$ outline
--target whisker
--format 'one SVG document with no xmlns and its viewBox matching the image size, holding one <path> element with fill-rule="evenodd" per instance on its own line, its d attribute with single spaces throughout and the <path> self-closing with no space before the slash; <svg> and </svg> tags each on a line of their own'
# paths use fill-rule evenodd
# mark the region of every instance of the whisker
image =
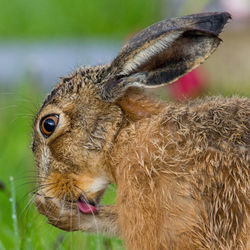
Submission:
<svg viewBox="0 0 250 250">
<path fill-rule="evenodd" d="M 61 216 L 63 213 L 65 208 L 64 207 L 65 203 L 64 205 L 64 202 L 63 202 L 66 196 L 66 193 L 65 193 L 62 200 L 62 208 L 61 206 L 60 212 L 56 220 L 58 222 L 55 223 L 55 227 L 59 221 Z M 58 196 L 61 196 L 62 192 L 63 191 L 59 192 Z"/>
<path fill-rule="evenodd" d="M 22 183 L 18 184 L 17 188 L 19 188 L 25 185 L 32 184 L 38 184 L 37 181 L 38 180 L 28 180 Z M 48 179 L 44 178 L 45 181 L 48 181 L 46 180 Z M 52 183 L 47 183 L 50 184 L 54 184 Z M 20 182 L 20 179 L 19 180 Z"/>
<path fill-rule="evenodd" d="M 7 92 L 0 92 L 0 95 L 4 96 L 5 95 L 13 95 L 13 96 L 17 94 L 17 92 L 12 91 L 14 92 L 9 92 L 5 91 Z"/>
<path fill-rule="evenodd" d="M 8 105 L 10 106 L 1 107 L 0 110 L 4 110 L 8 109 L 15 108 L 18 106 L 16 105 Z"/>
<path fill-rule="evenodd" d="M 35 195 L 33 194 L 40 190 L 45 190 L 45 188 L 47 192 L 53 189 L 54 187 L 54 185 L 58 184 L 56 183 L 49 183 L 41 185 L 39 187 L 35 187 L 30 190 L 21 197 L 18 200 L 19 203 L 21 201 L 29 195 L 31 195 L 29 194 Z M 47 188 L 50 187 L 52 188 Z"/>
<path fill-rule="evenodd" d="M 17 177 L 17 180 L 22 180 L 28 178 L 33 178 L 35 179 L 40 178 L 38 179 L 42 178 L 40 179 L 46 179 L 47 181 L 48 177 L 36 175 L 34 176 L 27 176 Z"/>
<path fill-rule="evenodd" d="M 24 218 L 26 218 L 28 214 L 28 213 L 30 210 L 34 200 L 34 194 L 33 194 L 28 201 L 26 205 L 23 209 L 20 214 L 21 217 L 25 211 L 26 209 L 26 215 L 25 213 Z"/>
<path fill-rule="evenodd" d="M 50 184 L 50 185 L 44 187 L 40 187 L 39 190 L 45 190 L 47 193 L 55 188 L 56 184 L 56 182 L 54 185 Z"/>
<path fill-rule="evenodd" d="M 16 188 L 18 189 L 22 187 L 26 186 L 30 184 L 38 184 L 36 182 L 32 181 L 28 181 L 17 185 Z"/>
<path fill-rule="evenodd" d="M 21 199 L 22 199 L 29 194 L 35 192 L 37 190 L 42 190 L 53 185 L 55 185 L 58 183 L 45 183 L 47 184 L 43 184 L 39 186 L 35 187 L 22 196 Z"/>
<path fill-rule="evenodd" d="M 89 205 L 88 200 L 85 194 L 84 193 L 78 186 L 75 185 L 73 186 L 81 191 L 82 198 L 88 207 L 89 207 L 93 217 L 94 223 L 96 228 L 98 243 L 98 249 L 101 249 L 100 234 L 99 228 L 98 225 L 95 214 L 93 212 L 90 206 Z"/>
<path fill-rule="evenodd" d="M 98 241 L 97 239 L 98 244 L 99 245 L 97 245 L 99 250 L 101 249 L 100 234 L 99 228 L 97 222 L 96 217 L 92 210 L 91 209 L 91 208 L 88 203 L 87 201 L 86 203 L 88 207 L 89 207 L 93 217 L 94 222 L 96 229 L 97 237 Z"/>
<path fill-rule="evenodd" d="M 77 213 L 78 217 L 77 215 L 78 219 L 78 227 L 80 230 L 80 215 L 81 217 L 80 211 L 81 210 L 77 209 Z"/>
<path fill-rule="evenodd" d="M 72 219 L 73 221 L 72 215 L 73 217 L 73 207 L 72 209 L 73 203 L 69 204 L 71 205 L 71 218 L 70 216 L 71 220 L 70 223 L 71 231 L 70 229 L 71 233 L 71 236 L 70 241 L 71 245 L 71 249 L 73 249 L 73 237 L 72 239 L 73 233 L 72 231 L 73 227 L 73 223 Z M 70 197 L 72 201 L 73 196 L 71 190 L 70 192 Z"/>
<path fill-rule="evenodd" d="M 19 202 L 23 200 L 24 200 L 24 197 L 25 199 L 28 195 L 32 194 L 33 196 L 33 194 L 36 190 L 37 188 L 36 187 L 32 189 L 19 198 L 18 201 Z"/>
<path fill-rule="evenodd" d="M 70 214 L 71 212 L 70 221 L 70 231 L 72 231 L 72 226 L 73 228 L 72 223 L 72 213 L 73 215 L 72 207 L 72 202 L 70 205 Z M 70 190 L 70 198 L 72 201 L 72 193 Z"/>
</svg>

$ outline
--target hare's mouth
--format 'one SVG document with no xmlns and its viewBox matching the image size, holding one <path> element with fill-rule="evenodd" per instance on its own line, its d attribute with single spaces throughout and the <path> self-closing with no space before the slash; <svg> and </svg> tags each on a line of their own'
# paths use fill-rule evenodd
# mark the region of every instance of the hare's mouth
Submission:
<svg viewBox="0 0 250 250">
<path fill-rule="evenodd" d="M 91 201 L 87 199 L 83 196 L 81 195 L 77 202 L 78 207 L 81 212 L 85 214 L 94 214 L 98 213 L 98 204 L 93 201 Z"/>
</svg>

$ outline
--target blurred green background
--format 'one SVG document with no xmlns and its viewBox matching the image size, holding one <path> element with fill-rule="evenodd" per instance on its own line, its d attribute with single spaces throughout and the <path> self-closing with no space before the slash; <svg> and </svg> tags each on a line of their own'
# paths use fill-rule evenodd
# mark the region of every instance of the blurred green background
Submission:
<svg viewBox="0 0 250 250">
<path fill-rule="evenodd" d="M 43 84 L 34 75 L 25 74 L 18 80 L 5 82 L 0 77 L 0 230 L 0 249 L 108 249 L 123 249 L 121 240 L 77 232 L 73 233 L 66 233 L 47 224 L 46 219 L 37 213 L 32 202 L 32 195 L 36 188 L 36 177 L 35 166 L 30 148 L 33 118 L 50 86 L 56 83 Z M 193 13 L 204 10 L 215 10 L 223 8 L 219 1 L 212 1 L 206 0 L 197 2 L 192 0 L 181 1 L 167 0 L 128 0 L 124 1 L 110 0 L 35 0 L 0 0 L 0 43 L 19 42 L 30 44 L 42 41 L 52 41 L 56 43 L 62 39 L 82 40 L 86 38 L 96 39 L 105 38 L 119 40 L 121 45 L 129 35 L 155 22 L 168 17 Z M 250 32 L 249 17 L 241 19 L 237 18 L 228 25 L 226 30 L 222 37 L 225 41 L 215 54 L 203 66 L 206 78 L 206 85 L 199 94 L 204 95 L 223 95 L 230 96 L 234 94 L 250 96 L 250 59 L 249 55 L 250 47 Z M 103 203 L 115 203 L 115 187 L 111 186 L 105 195 Z M 153 93 L 165 99 L 171 99 L 168 89 L 164 88 Z M 0 60 L 0 69 L 4 63 Z M 14 75 L 18 68 L 12 71 Z"/>
<path fill-rule="evenodd" d="M 0 6 L 0 35 L 11 38 L 16 37 L 29 37 L 38 39 L 50 37 L 89 36 L 111 36 L 115 36 L 127 34 L 136 27 L 144 27 L 159 19 L 159 0 L 128 0 L 124 1 L 110 0 L 96 0 L 92 1 L 84 0 L 75 0 L 71 1 L 65 0 L 38 0 L 34 1 L 30 0 L 12 0 L 11 2 L 7 0 L 2 0 Z"/>
</svg>

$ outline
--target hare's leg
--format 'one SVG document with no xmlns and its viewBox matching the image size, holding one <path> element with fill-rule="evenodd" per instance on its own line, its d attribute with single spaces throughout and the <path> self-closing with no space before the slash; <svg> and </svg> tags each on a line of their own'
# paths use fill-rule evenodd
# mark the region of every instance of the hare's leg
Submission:
<svg viewBox="0 0 250 250">
<path fill-rule="evenodd" d="M 125 182 L 118 184 L 117 201 L 117 205 L 118 223 L 120 226 L 121 234 L 125 242 L 127 249 L 133 250 L 137 250 L 141 249 L 146 250 L 158 249 L 162 249 L 161 242 L 157 236 L 158 234 L 158 224 L 162 224 L 159 222 L 161 215 L 160 211 L 156 211 L 156 203 L 154 199 L 154 194 L 147 189 L 146 184 L 143 192 L 141 187 L 136 185 L 136 180 L 130 180 L 132 183 Z M 126 189 L 121 187 L 126 186 Z M 131 174 L 131 179 L 133 179 Z M 119 178 L 119 183 L 121 180 Z"/>
</svg>

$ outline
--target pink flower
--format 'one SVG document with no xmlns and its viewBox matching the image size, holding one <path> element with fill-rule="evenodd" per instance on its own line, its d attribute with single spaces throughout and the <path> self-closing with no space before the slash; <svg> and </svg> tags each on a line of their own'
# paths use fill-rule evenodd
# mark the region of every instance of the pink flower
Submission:
<svg viewBox="0 0 250 250">
<path fill-rule="evenodd" d="M 199 68 L 192 71 L 185 75 L 175 82 L 167 86 L 171 97 L 174 99 L 178 100 L 182 100 L 187 98 L 191 98 L 196 96 L 202 92 L 205 88 L 207 84 L 207 79 L 206 75 L 202 69 Z"/>
</svg>

